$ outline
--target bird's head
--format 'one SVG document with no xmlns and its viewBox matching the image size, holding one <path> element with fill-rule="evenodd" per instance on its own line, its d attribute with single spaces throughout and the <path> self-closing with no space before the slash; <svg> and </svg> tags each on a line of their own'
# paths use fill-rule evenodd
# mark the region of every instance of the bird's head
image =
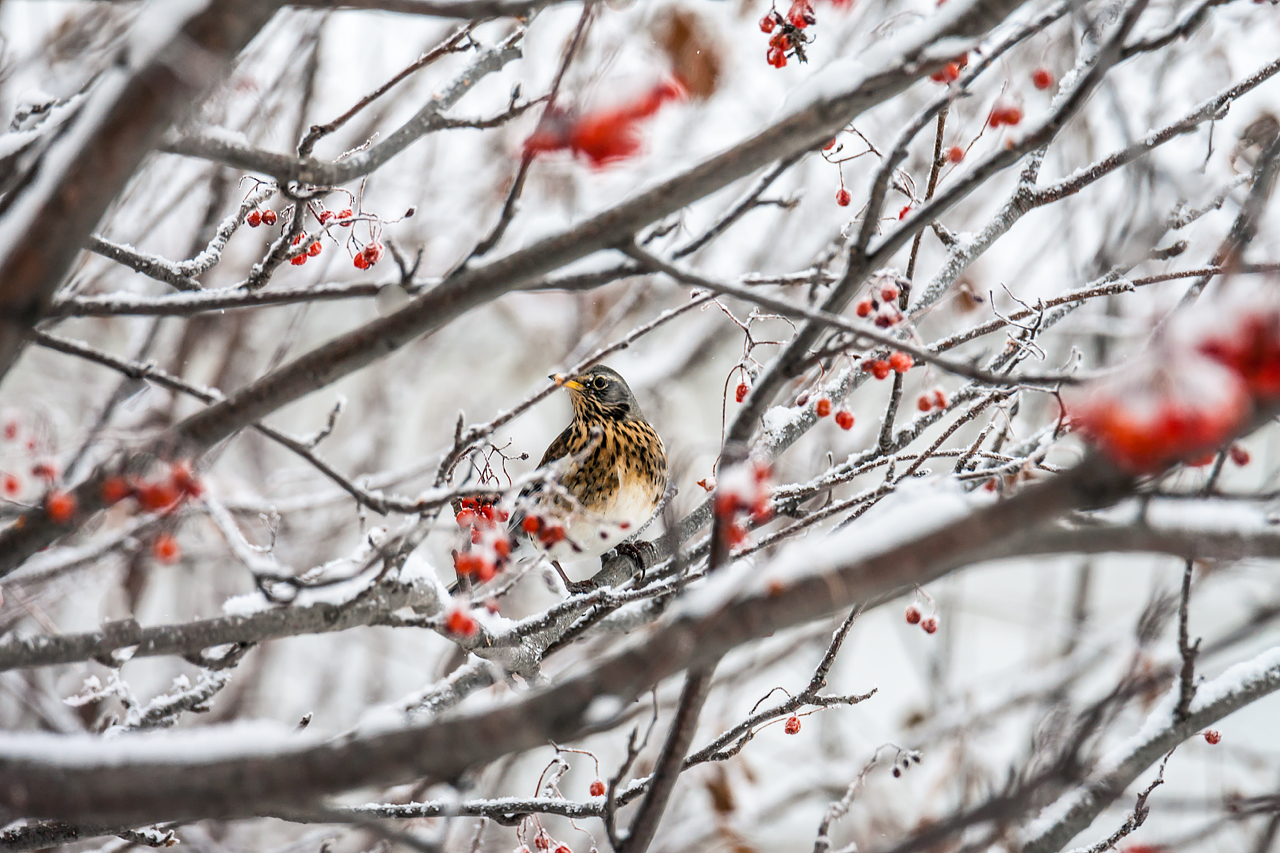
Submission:
<svg viewBox="0 0 1280 853">
<path fill-rule="evenodd" d="M 626 382 L 614 369 L 601 365 L 597 365 L 577 375 L 554 374 L 550 377 L 556 384 L 569 390 L 572 402 L 578 415 L 589 420 L 610 419 L 619 420 L 642 419 L 638 403 Z"/>
</svg>

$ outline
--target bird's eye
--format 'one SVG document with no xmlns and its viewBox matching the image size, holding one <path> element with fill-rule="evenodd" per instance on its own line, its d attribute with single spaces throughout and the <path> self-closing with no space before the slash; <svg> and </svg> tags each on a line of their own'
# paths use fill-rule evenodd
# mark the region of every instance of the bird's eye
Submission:
<svg viewBox="0 0 1280 853">
<path fill-rule="evenodd" d="M 606 388 L 608 384 L 608 380 L 604 377 L 596 377 L 593 384 L 596 389 L 602 390 Z"/>
</svg>

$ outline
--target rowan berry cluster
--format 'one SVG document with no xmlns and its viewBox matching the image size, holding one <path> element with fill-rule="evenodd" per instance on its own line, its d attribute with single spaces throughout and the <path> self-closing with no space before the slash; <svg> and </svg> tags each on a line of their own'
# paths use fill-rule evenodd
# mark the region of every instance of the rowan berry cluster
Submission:
<svg viewBox="0 0 1280 853">
<path fill-rule="evenodd" d="M 925 633 L 932 635 L 938 630 L 939 623 L 936 614 L 936 605 L 933 613 L 925 618 L 918 603 L 913 602 L 907 606 L 904 616 L 907 623 L 914 625 L 918 624 Z"/>
<path fill-rule="evenodd" d="M 747 523 L 766 524 L 773 516 L 770 497 L 771 466 L 761 459 L 754 459 L 733 465 L 722 471 L 717 481 L 714 508 L 716 515 L 721 521 L 728 545 L 732 548 L 743 544 L 748 538 Z"/>
<path fill-rule="evenodd" d="M 472 498 L 462 498 L 455 519 L 459 527 L 469 531 L 471 549 L 454 552 L 454 567 L 459 577 L 473 578 L 482 583 L 489 581 L 504 567 L 511 554 L 511 543 L 506 533 L 505 524 L 509 518 L 509 513 L 491 500 Z"/>
<path fill-rule="evenodd" d="M 873 358 L 864 359 L 860 365 L 862 370 L 872 374 L 876 379 L 881 380 L 886 379 L 892 372 L 904 373 L 911 369 L 915 363 L 913 357 L 903 351 L 894 351 L 887 359 Z"/>
<path fill-rule="evenodd" d="M 954 82 L 959 78 L 961 70 L 967 67 L 969 57 L 967 52 L 948 63 L 930 75 L 930 80 L 937 83 L 948 84 Z"/>
<path fill-rule="evenodd" d="M 1157 350 L 1119 376 L 1090 385 L 1067 407 L 1071 426 L 1125 469 L 1138 473 L 1155 472 L 1177 462 L 1201 463 L 1211 461 L 1218 449 L 1244 427 L 1256 408 L 1270 409 L 1280 398 L 1280 302 L 1269 290 L 1237 288 L 1218 312 L 1185 313 L 1177 319 Z M 1249 453 L 1237 445 L 1228 449 L 1234 463 L 1248 464 Z"/>
<path fill-rule="evenodd" d="M 948 399 L 946 393 L 940 388 L 936 388 L 929 392 L 922 393 L 917 400 L 917 407 L 920 412 L 928 412 L 934 409 L 943 410 L 948 407 Z"/>
<path fill-rule="evenodd" d="M 842 407 L 834 411 L 834 420 L 841 429 L 848 430 L 852 428 L 855 422 L 855 418 L 852 412 Z M 829 397 L 821 394 L 814 403 L 814 412 L 820 418 L 825 418 L 833 413 L 833 405 Z"/>
<path fill-rule="evenodd" d="M 872 293 L 860 299 L 855 305 L 855 312 L 858 317 L 866 319 L 870 318 L 878 328 L 891 328 L 904 320 L 898 305 L 901 290 L 894 282 L 885 282 L 874 288 Z"/>
<path fill-rule="evenodd" d="M 479 626 L 477 620 L 459 603 L 451 608 L 445 617 L 444 624 L 445 630 L 456 636 L 467 637 L 473 636 L 478 630 Z"/>
<path fill-rule="evenodd" d="M 816 16 L 810 0 L 794 0 L 785 17 L 775 8 L 770 10 L 759 22 L 760 30 L 770 36 L 766 57 L 768 64 L 776 68 L 782 68 L 786 66 L 789 54 L 802 63 L 807 62 L 805 47 L 811 40 L 803 31 L 816 23 Z"/>
<path fill-rule="evenodd" d="M 1001 101 L 993 106 L 987 121 L 988 127 L 997 128 L 1003 125 L 1016 126 L 1022 121 L 1023 113 L 1021 107 L 1015 104 Z"/>
</svg>

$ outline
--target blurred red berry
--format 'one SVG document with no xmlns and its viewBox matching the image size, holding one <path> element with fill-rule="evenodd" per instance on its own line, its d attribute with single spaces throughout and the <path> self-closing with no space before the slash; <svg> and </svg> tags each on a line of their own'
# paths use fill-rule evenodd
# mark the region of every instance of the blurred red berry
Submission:
<svg viewBox="0 0 1280 853">
<path fill-rule="evenodd" d="M 1054 77 L 1051 71 L 1043 67 L 1038 67 L 1032 73 L 1032 82 L 1036 89 L 1043 90 L 1049 89 L 1054 84 Z"/>
<path fill-rule="evenodd" d="M 354 212 L 348 208 L 340 211 L 337 215 L 339 222 L 339 224 L 345 227 L 350 227 L 352 223 L 351 221 L 354 217 Z"/>
<path fill-rule="evenodd" d="M 931 398 L 927 395 L 923 394 L 919 396 L 917 403 L 917 407 L 920 412 L 928 412 L 934 407 Z"/>
<path fill-rule="evenodd" d="M 931 616 L 924 619 L 920 622 L 920 626 L 925 633 L 932 635 L 938 630 L 938 620 L 934 617 Z"/>
<path fill-rule="evenodd" d="M 948 148 L 945 155 L 945 159 L 949 162 L 953 164 L 959 163 L 964 159 L 965 153 L 964 149 L 960 146 L 956 145 Z"/>
<path fill-rule="evenodd" d="M 0 484 L 0 488 L 2 488 L 5 496 L 11 498 L 16 497 L 20 492 L 22 488 L 22 483 L 19 477 L 11 473 L 5 473 Z"/>
<path fill-rule="evenodd" d="M 844 430 L 848 430 L 852 428 L 855 422 L 855 418 L 852 412 L 842 408 L 835 413 L 835 421 L 840 428 Z"/>
<path fill-rule="evenodd" d="M 375 265 L 381 258 L 383 254 L 383 247 L 377 242 L 366 245 L 361 253 L 369 267 Z"/>
<path fill-rule="evenodd" d="M 836 203 L 840 206 L 848 206 L 851 202 L 851 193 L 843 186 L 836 192 Z"/>
<path fill-rule="evenodd" d="M 186 460 L 180 460 L 171 467 L 171 480 L 175 488 L 184 495 L 195 498 L 200 497 L 203 493 L 203 484 L 194 471 L 190 462 Z"/>
<path fill-rule="evenodd" d="M 552 841 L 550 837 L 544 830 L 539 832 L 534 841 L 535 847 L 541 850 L 547 850 L 551 848 Z"/>
<path fill-rule="evenodd" d="M 133 489 L 123 477 L 110 477 L 105 480 L 101 487 L 101 498 L 108 505 L 114 505 L 132 495 Z"/>
<path fill-rule="evenodd" d="M 1219 731 L 1211 729 L 1205 731 L 1203 735 L 1206 742 L 1212 745 L 1217 745 L 1221 740 L 1221 735 Z"/>
<path fill-rule="evenodd" d="M 274 225 L 277 221 L 277 215 L 275 211 L 271 209 L 264 209 L 261 214 L 261 219 L 262 223 L 269 226 Z"/>
<path fill-rule="evenodd" d="M 769 65 L 776 68 L 781 68 L 785 67 L 787 63 L 787 59 L 785 51 L 781 48 L 777 47 L 770 47 L 767 52 L 766 59 Z"/>
<path fill-rule="evenodd" d="M 319 255 L 322 250 L 322 245 L 318 239 L 315 242 L 311 243 L 307 250 L 307 254 L 312 257 Z"/>
<path fill-rule="evenodd" d="M 767 34 L 773 32 L 776 26 L 776 22 L 771 12 L 760 19 L 759 24 L 761 31 Z"/>
<path fill-rule="evenodd" d="M 908 624 L 918 624 L 922 618 L 922 613 L 916 604 L 909 604 L 905 611 L 905 619 Z"/>
<path fill-rule="evenodd" d="M 824 145 L 822 151 L 828 151 L 834 148 L 838 141 L 836 138 L 832 138 L 829 142 Z"/>
<path fill-rule="evenodd" d="M 860 317 L 866 317 L 870 315 L 874 309 L 875 305 L 871 297 L 865 297 L 856 304 L 855 313 Z"/>
<path fill-rule="evenodd" d="M 889 361 L 880 359 L 873 362 L 871 370 L 874 377 L 879 380 L 887 379 L 892 370 L 892 368 Z"/>
<path fill-rule="evenodd" d="M 960 66 L 958 62 L 953 61 L 948 63 L 942 68 L 930 75 L 930 79 L 935 82 L 942 83 L 948 83 L 956 81 L 960 75 Z"/>
<path fill-rule="evenodd" d="M 596 779 L 591 784 L 589 790 L 590 795 L 594 797 L 604 796 L 606 792 L 606 788 L 604 783 L 601 779 Z"/>
<path fill-rule="evenodd" d="M 450 611 L 445 620 L 445 627 L 448 632 L 455 635 L 466 637 L 474 636 L 478 629 L 478 623 L 471 615 L 459 609 L 455 609 Z"/>
<path fill-rule="evenodd" d="M 308 256 L 305 253 L 294 257 L 290 259 L 290 263 L 296 266 L 300 266 L 305 264 Z"/>
<path fill-rule="evenodd" d="M 170 533 L 160 533 L 152 542 L 152 555 L 160 562 L 170 564 L 177 562 L 181 555 L 181 549 L 175 538 Z"/>
<path fill-rule="evenodd" d="M 45 496 L 44 507 L 46 514 L 51 521 L 58 524 L 65 524 L 71 521 L 77 509 L 78 505 L 76 497 L 68 492 L 54 489 Z"/>
<path fill-rule="evenodd" d="M 476 521 L 478 517 L 477 513 L 470 509 L 463 509 L 457 513 L 455 520 L 460 527 L 467 528 L 471 527 Z"/>
<path fill-rule="evenodd" d="M 538 532 L 542 525 L 541 519 L 537 516 L 529 515 L 524 518 L 521 523 L 521 528 L 524 532 L 532 534 Z"/>
<path fill-rule="evenodd" d="M 1229 451 L 1230 457 L 1234 464 L 1242 467 L 1248 465 L 1251 459 L 1249 452 L 1242 446 L 1238 444 L 1232 444 Z"/>
<path fill-rule="evenodd" d="M 12 441 L 17 437 L 20 429 L 19 422 L 11 420 L 5 423 L 3 429 L 3 435 L 5 440 Z"/>
<path fill-rule="evenodd" d="M 801 729 L 801 723 L 798 717 L 794 715 L 788 718 L 784 726 L 785 733 L 789 735 L 794 735 L 799 733 Z"/>
<path fill-rule="evenodd" d="M 743 402 L 747 396 L 750 390 L 750 386 L 745 382 L 738 385 L 735 390 L 735 399 L 737 403 Z"/>
<path fill-rule="evenodd" d="M 831 413 L 832 407 L 830 399 L 824 396 L 818 399 L 815 403 L 815 412 L 818 417 L 826 417 Z"/>
<path fill-rule="evenodd" d="M 56 479 L 56 467 L 50 462 L 46 461 L 42 461 L 33 464 L 31 471 L 32 476 L 49 481 Z"/>
<path fill-rule="evenodd" d="M 892 369 L 899 373 L 904 373 L 911 369 L 914 365 L 914 359 L 907 353 L 900 351 L 896 351 L 890 355 L 889 362 Z"/>
<path fill-rule="evenodd" d="M 369 263 L 365 258 L 363 252 L 356 254 L 353 260 L 354 266 L 359 269 L 366 269 L 369 267 Z"/>
<path fill-rule="evenodd" d="M 804 29 L 816 23 L 816 17 L 812 6 L 808 0 L 794 0 L 786 16 L 789 23 L 797 29 Z"/>
<path fill-rule="evenodd" d="M 936 389 L 933 393 L 933 400 L 934 406 L 940 409 L 944 409 L 948 407 L 949 403 L 946 393 L 940 389 Z"/>
<path fill-rule="evenodd" d="M 908 204 L 901 208 L 897 218 L 900 220 L 904 219 L 911 210 L 913 205 Z"/>
<path fill-rule="evenodd" d="M 322 226 L 334 217 L 334 212 L 323 208 L 317 215 L 317 220 Z"/>
<path fill-rule="evenodd" d="M 165 510 L 177 504 L 181 497 L 179 490 L 170 482 L 159 481 L 152 483 L 144 483 L 137 491 L 139 501 L 143 508 L 153 512 Z"/>
<path fill-rule="evenodd" d="M 899 298 L 900 292 L 898 286 L 892 283 L 885 283 L 880 286 L 879 291 L 880 299 L 884 302 L 889 303 L 893 303 Z"/>
<path fill-rule="evenodd" d="M 250 211 L 246 218 L 246 223 L 251 227 L 259 227 L 262 223 L 262 213 L 256 209 L 251 211 Z"/>
</svg>

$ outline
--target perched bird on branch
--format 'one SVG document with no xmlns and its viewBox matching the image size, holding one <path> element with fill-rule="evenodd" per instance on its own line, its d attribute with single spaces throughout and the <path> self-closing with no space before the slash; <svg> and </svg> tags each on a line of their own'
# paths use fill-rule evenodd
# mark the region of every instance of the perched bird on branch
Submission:
<svg viewBox="0 0 1280 853">
<path fill-rule="evenodd" d="M 643 416 L 638 403 L 623 377 L 611 368 L 599 364 L 576 376 L 553 375 L 554 382 L 569 391 L 574 410 L 573 422 L 549 445 L 539 465 L 554 471 L 547 480 L 532 484 L 522 492 L 508 530 L 513 540 L 536 543 L 550 558 L 571 592 L 580 586 L 568 580 L 557 561 L 571 557 L 599 556 L 632 535 L 654 515 L 665 493 L 667 482 L 667 456 L 659 435 Z"/>
</svg>

